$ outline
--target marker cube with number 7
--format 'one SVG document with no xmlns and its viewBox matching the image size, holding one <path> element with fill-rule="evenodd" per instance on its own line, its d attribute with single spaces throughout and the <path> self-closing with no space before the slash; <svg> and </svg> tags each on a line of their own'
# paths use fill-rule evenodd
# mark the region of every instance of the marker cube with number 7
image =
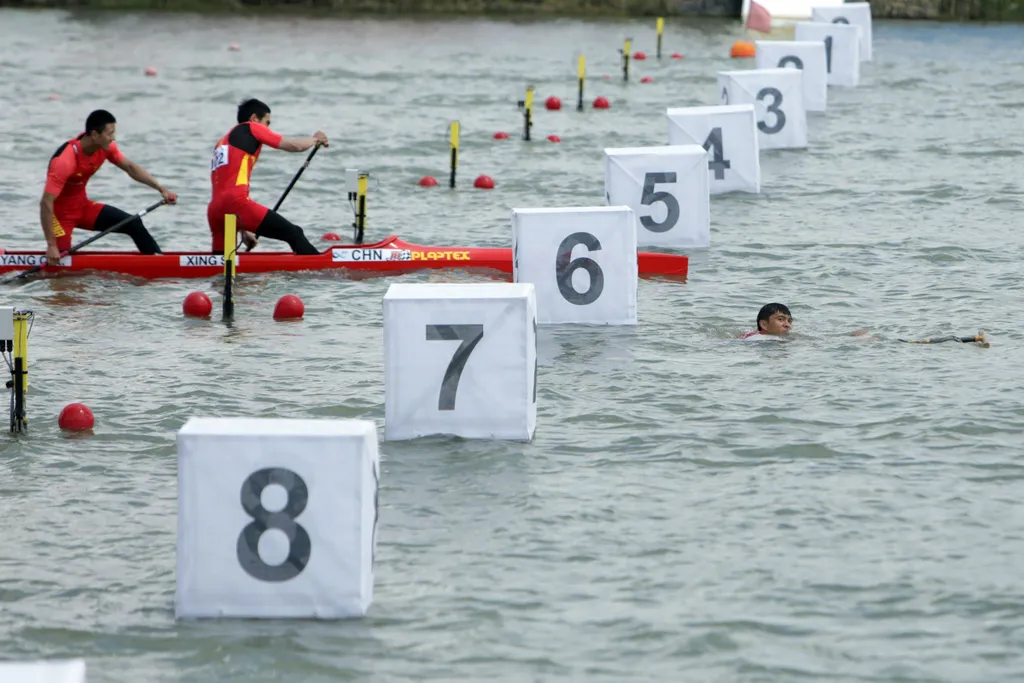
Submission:
<svg viewBox="0 0 1024 683">
<path fill-rule="evenodd" d="M 372 600 L 380 470 L 376 427 L 373 421 L 234 418 L 191 418 L 178 433 L 178 525 L 176 617 L 295 618 L 337 619 L 365 615 Z"/>
<path fill-rule="evenodd" d="M 710 246 L 710 195 L 706 151 L 699 145 L 673 145 L 632 148 L 605 148 L 605 193 L 608 204 L 614 206 L 629 206 L 637 216 L 637 246 L 650 246 L 706 248 Z"/>
<path fill-rule="evenodd" d="M 392 283 L 383 298 L 385 399 L 385 438 L 392 441 L 435 435 L 446 435 L 478 439 L 531 440 L 536 424 L 537 355 L 536 350 L 537 308 L 534 284 L 528 283 Z"/>
<path fill-rule="evenodd" d="M 700 107 L 672 108 L 667 109 L 669 145 L 700 144 L 707 152 L 707 162 L 710 191 L 712 195 L 737 191 L 755 193 L 760 193 L 760 166 L 755 107 L 749 104 Z"/>
<path fill-rule="evenodd" d="M 535 286 L 538 323 L 636 324 L 638 276 L 636 216 L 628 206 L 611 207 L 512 209 L 514 267 L 513 277 L 516 282 L 529 282 Z"/>
<path fill-rule="evenodd" d="M 807 136 L 807 117 L 803 99 L 802 71 L 794 69 L 781 68 L 718 72 L 718 89 L 723 104 L 753 104 L 757 113 L 760 149 L 806 148 L 808 143 Z"/>
<path fill-rule="evenodd" d="M 826 51 L 827 82 L 830 86 L 855 87 L 859 85 L 860 69 L 860 58 L 859 54 L 861 30 L 859 26 L 839 23 L 798 22 L 794 26 L 794 36 L 796 41 L 819 41 L 824 43 Z"/>
</svg>

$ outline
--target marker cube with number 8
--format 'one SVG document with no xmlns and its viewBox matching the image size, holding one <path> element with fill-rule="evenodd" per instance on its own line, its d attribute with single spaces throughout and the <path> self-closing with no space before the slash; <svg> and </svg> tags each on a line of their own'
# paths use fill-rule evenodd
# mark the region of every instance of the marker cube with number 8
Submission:
<svg viewBox="0 0 1024 683">
<path fill-rule="evenodd" d="M 467 438 L 532 440 L 536 422 L 537 355 L 536 350 L 537 310 L 535 289 L 532 283 L 399 283 L 391 284 L 384 297 L 385 438 L 391 440 L 411 439 L 430 435 L 449 435 Z"/>
<path fill-rule="evenodd" d="M 10 662 L 0 662 L 0 680 L 4 683 L 86 683 L 86 664 L 84 660 L 65 660 Z"/>
<path fill-rule="evenodd" d="M 872 17 L 870 2 L 847 2 L 836 6 L 812 6 L 811 11 L 811 21 L 817 23 L 827 23 L 846 24 L 859 26 L 861 30 L 860 36 L 859 55 L 860 61 L 872 61 L 873 57 Z"/>
<path fill-rule="evenodd" d="M 633 210 L 638 220 L 637 237 L 638 246 L 686 247 L 703 248 L 710 247 L 710 195 L 706 151 L 699 145 L 673 145 L 633 148 L 617 148 L 605 149 L 605 189 L 607 204 L 615 206 L 627 206 Z"/>
<path fill-rule="evenodd" d="M 723 104 L 753 104 L 757 113 L 760 149 L 807 148 L 807 120 L 803 97 L 802 72 L 795 69 L 779 68 L 718 72 L 718 90 Z"/>
<path fill-rule="evenodd" d="M 859 47 L 861 30 L 859 26 L 837 23 L 797 22 L 794 31 L 795 40 L 800 42 L 813 41 L 823 42 L 825 46 L 827 78 L 828 86 L 855 87 L 859 85 L 860 67 Z"/>
<path fill-rule="evenodd" d="M 565 323 L 636 324 L 638 275 L 636 216 L 628 206 L 613 207 L 512 209 L 514 281 L 533 283 L 536 293 L 538 322 L 542 324 Z"/>
<path fill-rule="evenodd" d="M 178 569 L 175 608 L 177 618 L 227 617 L 248 618 L 345 618 L 365 615 L 372 600 L 379 483 L 379 460 L 376 427 L 371 420 L 297 420 L 241 418 L 191 418 L 178 433 Z"/>
<path fill-rule="evenodd" d="M 756 51 L 756 69 L 779 68 L 793 68 L 802 70 L 803 94 L 805 109 L 810 112 L 826 112 L 828 80 L 825 43 L 820 41 L 773 41 L 755 41 Z"/>
<path fill-rule="evenodd" d="M 666 109 L 669 125 L 669 145 L 699 144 L 706 150 L 710 192 L 712 195 L 738 191 L 754 193 L 760 193 L 760 169 L 755 107 L 748 104 L 701 107 L 675 108 Z"/>
</svg>

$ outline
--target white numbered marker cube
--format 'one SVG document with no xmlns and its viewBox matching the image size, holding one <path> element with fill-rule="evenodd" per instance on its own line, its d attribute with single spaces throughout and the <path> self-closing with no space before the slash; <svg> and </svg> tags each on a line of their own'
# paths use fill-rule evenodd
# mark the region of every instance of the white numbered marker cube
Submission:
<svg viewBox="0 0 1024 683">
<path fill-rule="evenodd" d="M 648 147 L 605 149 L 605 194 L 609 206 L 629 206 L 636 215 L 638 223 L 637 246 L 687 247 L 704 248 L 710 246 L 710 193 L 707 166 L 707 152 L 698 144 Z"/>
<path fill-rule="evenodd" d="M 861 30 L 859 26 L 839 23 L 835 24 L 830 23 L 798 22 L 795 26 L 795 40 L 800 42 L 819 41 L 824 43 L 826 51 L 826 62 L 827 78 L 829 86 L 855 87 L 859 84 L 860 70 L 860 62 L 859 51 Z"/>
<path fill-rule="evenodd" d="M 513 274 L 515 282 L 529 282 L 535 286 L 538 323 L 636 324 L 638 275 L 636 216 L 628 206 L 612 207 L 512 209 L 514 267 Z"/>
<path fill-rule="evenodd" d="M 803 94 L 805 109 L 810 112 L 826 112 L 828 81 L 825 44 L 821 41 L 755 41 L 756 51 L 756 69 L 781 68 L 793 68 L 802 70 Z"/>
<path fill-rule="evenodd" d="M 803 97 L 802 71 L 788 68 L 772 68 L 722 72 L 718 72 L 718 87 L 723 104 L 754 104 L 757 117 L 757 125 L 760 149 L 807 148 L 807 120 Z"/>
<path fill-rule="evenodd" d="M 434 434 L 487 439 L 531 440 L 536 425 L 536 344 L 537 310 L 534 284 L 527 283 L 433 284 L 396 283 L 390 286 L 383 299 L 386 440 L 410 439 Z"/>
<path fill-rule="evenodd" d="M 703 107 L 671 108 L 666 111 L 669 124 L 669 145 L 699 144 L 706 150 L 710 194 L 714 195 L 737 191 L 755 193 L 760 193 L 760 169 L 757 125 L 755 107 L 751 104 L 740 104 Z"/>
<path fill-rule="evenodd" d="M 191 418 L 178 433 L 178 525 L 176 618 L 230 617 L 241 618 L 345 618 L 365 615 L 373 598 L 379 462 L 376 426 L 371 420 L 302 420 L 235 418 Z"/>
<path fill-rule="evenodd" d="M 872 43 L 872 19 L 870 3 L 866 2 L 849 2 L 836 6 L 815 6 L 811 8 L 811 22 L 847 24 L 859 26 L 861 30 L 860 37 L 859 53 L 860 61 L 872 61 L 873 56 Z"/>
<path fill-rule="evenodd" d="M 0 662 L 0 680 L 4 683 L 86 683 L 86 664 L 84 660 L 66 660 L 60 661 Z"/>
</svg>

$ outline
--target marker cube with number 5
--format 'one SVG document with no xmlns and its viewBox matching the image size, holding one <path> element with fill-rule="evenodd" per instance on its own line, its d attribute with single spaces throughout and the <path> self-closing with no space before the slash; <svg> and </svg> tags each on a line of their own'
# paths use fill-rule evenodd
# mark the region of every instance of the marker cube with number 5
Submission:
<svg viewBox="0 0 1024 683">
<path fill-rule="evenodd" d="M 4 683 L 86 683 L 86 664 L 84 660 L 74 660 L 28 661 L 0 662 L 0 680 Z"/>
<path fill-rule="evenodd" d="M 536 422 L 536 393 L 537 363 L 536 346 L 537 308 L 534 284 L 528 283 L 399 283 L 391 284 L 384 297 L 385 438 L 393 441 L 438 434 L 467 438 L 532 440 Z"/>
<path fill-rule="evenodd" d="M 805 109 L 810 112 L 826 112 L 828 81 L 825 43 L 818 41 L 776 41 L 755 41 L 756 51 L 756 69 L 779 68 L 793 68 L 802 70 L 803 94 Z"/>
<path fill-rule="evenodd" d="M 533 283 L 536 293 L 538 322 L 542 324 L 563 323 L 636 324 L 638 275 L 636 216 L 628 206 L 615 207 L 512 209 L 514 281 Z"/>
<path fill-rule="evenodd" d="M 737 71 L 718 72 L 718 87 L 723 104 L 754 104 L 757 115 L 760 149 L 806 148 L 808 143 L 806 111 L 803 101 L 802 71 L 788 68 L 772 68 Z"/>
<path fill-rule="evenodd" d="M 796 41 L 815 41 L 824 43 L 826 51 L 826 59 L 827 81 L 830 86 L 855 87 L 859 84 L 860 68 L 859 50 L 861 29 L 857 26 L 839 23 L 797 22 L 795 26 L 794 36 Z"/>
<path fill-rule="evenodd" d="M 637 237 L 638 246 L 686 247 L 703 248 L 710 246 L 710 194 L 706 151 L 699 145 L 674 145 L 633 148 L 619 148 L 605 149 L 605 191 L 608 204 L 614 206 L 627 206 L 633 210 L 638 220 Z"/>
<path fill-rule="evenodd" d="M 176 617 L 297 618 L 335 619 L 365 615 L 372 600 L 379 483 L 379 461 L 376 426 L 371 420 L 296 420 L 240 418 L 191 418 L 178 433 L 178 528 Z"/>
<path fill-rule="evenodd" d="M 749 104 L 702 107 L 671 108 L 666 111 L 669 123 L 669 145 L 699 144 L 706 150 L 710 192 L 713 195 L 736 191 L 760 193 L 760 169 L 755 107 Z"/>
<path fill-rule="evenodd" d="M 859 26 L 861 30 L 860 37 L 859 53 L 860 61 L 872 61 L 873 57 L 872 42 L 872 19 L 870 2 L 847 2 L 836 6 L 812 6 L 811 11 L 811 21 L 818 23 L 827 23 L 846 24 Z"/>
</svg>

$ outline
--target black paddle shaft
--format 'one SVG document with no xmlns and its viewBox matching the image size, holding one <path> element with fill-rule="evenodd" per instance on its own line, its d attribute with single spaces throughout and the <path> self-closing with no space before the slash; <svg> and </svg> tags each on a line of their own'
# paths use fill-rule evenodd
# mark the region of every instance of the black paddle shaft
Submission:
<svg viewBox="0 0 1024 683">
<path fill-rule="evenodd" d="M 313 157 L 321 146 L 321 143 L 317 142 L 313 147 L 306 159 L 293 178 L 273 208 L 276 213 L 279 208 L 305 170 L 309 165 Z M 246 252 L 251 251 L 252 246 L 246 244 Z"/>
</svg>

